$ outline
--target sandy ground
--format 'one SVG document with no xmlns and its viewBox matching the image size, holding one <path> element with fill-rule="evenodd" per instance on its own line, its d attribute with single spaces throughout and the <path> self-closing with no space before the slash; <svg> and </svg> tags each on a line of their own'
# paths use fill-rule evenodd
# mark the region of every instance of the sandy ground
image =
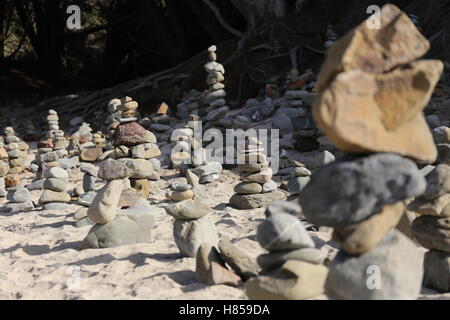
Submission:
<svg viewBox="0 0 450 320">
<path fill-rule="evenodd" d="M 149 199 L 159 214 L 158 222 L 154 230 L 152 243 L 131 245 L 114 248 L 78 251 L 78 246 L 91 227 L 74 228 L 71 215 L 79 207 L 73 204 L 73 209 L 64 212 L 35 210 L 31 212 L 0 217 L 0 299 L 247 299 L 243 289 L 226 286 L 208 286 L 197 282 L 195 278 L 195 260 L 191 258 L 183 258 L 179 253 L 172 235 L 173 219 L 164 213 L 163 207 L 168 204 L 164 197 L 170 179 L 178 176 L 176 171 L 163 169 L 160 181 L 152 183 L 153 191 Z M 215 223 L 220 234 L 227 235 L 241 248 L 255 257 L 264 251 L 255 240 L 257 226 L 264 220 L 263 209 L 243 211 L 234 210 L 226 204 L 233 193 L 233 187 L 239 180 L 239 176 L 234 172 L 224 170 L 221 180 L 204 187 L 211 209 L 211 217 Z M 337 251 L 329 241 L 331 232 L 310 232 L 318 246 L 330 260 Z M 428 289 L 422 299 L 450 299 L 450 295 L 437 295 Z M 81 174 L 78 169 L 74 169 L 71 175 L 71 181 L 74 187 L 81 184 Z M 20 185 L 27 185 L 34 175 L 27 173 Z M 32 191 L 33 199 L 37 204 L 41 191 Z M 98 180 L 98 188 L 103 183 Z M 3 199 L 0 205 L 7 201 Z M 322 296 L 316 299 L 326 299 Z"/>
</svg>

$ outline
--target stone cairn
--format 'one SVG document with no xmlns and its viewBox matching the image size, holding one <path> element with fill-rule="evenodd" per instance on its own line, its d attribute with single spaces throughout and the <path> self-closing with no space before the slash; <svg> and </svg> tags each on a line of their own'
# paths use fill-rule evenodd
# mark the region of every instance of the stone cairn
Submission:
<svg viewBox="0 0 450 320">
<path fill-rule="evenodd" d="M 7 152 L 5 148 L 4 140 L 3 136 L 0 136 L 0 197 L 4 197 L 7 195 L 5 183 L 5 177 L 8 173 L 10 168 L 9 165 L 9 157 Z"/>
<path fill-rule="evenodd" d="M 43 205 L 43 210 L 64 210 L 70 207 L 68 205 L 71 199 L 68 193 L 67 194 L 69 176 L 66 170 L 56 166 L 49 169 L 44 172 L 44 178 L 45 178 L 43 186 L 44 189 L 39 200 L 39 204 Z"/>
<path fill-rule="evenodd" d="M 53 144 L 53 150 L 55 151 L 62 150 L 58 152 L 62 155 L 63 153 L 65 158 L 69 152 L 67 152 L 68 142 L 64 135 L 64 131 L 60 129 L 59 124 L 59 117 L 56 111 L 50 109 L 46 118 L 47 122 L 48 130 L 45 137 L 51 139 Z"/>
<path fill-rule="evenodd" d="M 184 200 L 165 207 L 166 213 L 175 218 L 173 233 L 176 245 L 183 256 L 195 258 L 198 250 L 202 244 L 206 243 L 212 246 L 217 246 L 219 239 L 215 225 L 207 216 L 210 212 L 210 208 L 197 196 L 192 199 Z"/>
<path fill-rule="evenodd" d="M 34 209 L 34 205 L 31 199 L 29 190 L 24 187 L 15 187 L 10 189 L 8 192 L 7 197 L 8 202 L 0 209 L 0 212 L 11 214 L 26 212 L 30 211 Z"/>
<path fill-rule="evenodd" d="M 155 158 L 162 154 L 157 144 L 156 136 L 151 132 L 145 129 L 136 122 L 138 103 L 129 97 L 121 98 L 121 104 L 114 107 L 120 112 L 119 124 L 115 129 L 112 138 L 112 144 L 114 149 L 110 156 L 112 158 L 120 161 L 131 170 L 130 180 L 131 186 L 139 192 L 145 200 L 147 199 L 150 192 L 150 187 L 149 180 L 159 180 L 159 175 L 154 169 L 153 163 L 158 169 L 160 166 L 159 160 Z"/>
<path fill-rule="evenodd" d="M 301 208 L 297 205 L 289 202 L 277 201 L 268 206 L 265 211 L 266 219 L 257 229 L 257 240 L 269 253 L 258 256 L 257 261 L 262 270 L 260 276 L 251 279 L 245 284 L 246 292 L 250 299 L 257 300 L 288 300 L 299 300 L 312 298 L 322 294 L 328 271 L 323 264 L 323 257 L 321 251 L 315 248 L 315 244 L 300 220 Z"/>
<path fill-rule="evenodd" d="M 80 166 L 80 171 L 84 173 L 82 182 L 82 186 L 80 190 L 76 190 L 75 193 L 78 197 L 78 203 L 83 206 L 89 207 L 92 203 L 97 194 L 96 191 L 96 181 L 97 177 L 98 169 L 97 167 L 89 163 L 85 163 Z"/>
<path fill-rule="evenodd" d="M 9 165 L 10 167 L 9 174 L 19 174 L 24 171 L 27 160 L 28 153 L 29 147 L 27 143 L 23 141 L 15 135 L 14 129 L 11 127 L 6 127 L 5 130 L 5 142 L 7 143 L 6 148 L 8 152 L 9 160 Z"/>
<path fill-rule="evenodd" d="M 69 154 L 72 155 L 78 155 L 85 149 L 92 148 L 96 145 L 91 141 L 93 140 L 92 129 L 88 123 L 82 122 L 76 132 L 72 134 L 71 144 Z"/>
<path fill-rule="evenodd" d="M 144 168 L 127 167 L 124 163 L 119 160 L 107 159 L 99 164 L 97 176 L 106 182 L 103 188 L 99 190 L 92 203 L 87 210 L 80 210 L 75 213 L 75 219 L 79 220 L 76 225 L 80 226 L 83 221 L 87 224 L 95 224 L 90 230 L 86 238 L 82 241 L 80 249 L 97 248 L 107 248 L 138 243 L 149 243 L 151 240 L 151 233 L 156 221 L 156 214 L 145 199 L 139 197 L 137 200 L 126 209 L 122 209 L 121 200 L 122 192 L 126 186 L 126 181 L 127 177 Z"/>
<path fill-rule="evenodd" d="M 408 209 L 421 215 L 413 221 L 412 228 L 412 232 L 414 236 L 422 246 L 431 250 L 425 254 L 424 267 L 424 285 L 440 292 L 450 292 L 450 166 L 443 164 L 437 166 L 437 167 L 426 176 L 427 185 L 425 193 L 408 205 Z"/>
<path fill-rule="evenodd" d="M 107 129 L 110 139 L 113 135 L 116 127 L 120 124 L 120 119 L 122 114 L 120 110 L 117 109 L 118 106 L 122 104 L 120 99 L 113 99 L 108 103 L 107 110 L 108 116 L 106 120 L 105 119 L 105 124 L 107 125 Z"/>
<path fill-rule="evenodd" d="M 277 183 L 272 180 L 273 172 L 269 165 L 268 159 L 264 153 L 263 143 L 255 137 L 250 137 L 245 141 L 244 148 L 238 151 L 238 168 L 244 181 L 235 186 L 234 190 L 236 193 L 230 199 L 229 203 L 234 207 L 241 210 L 248 209 L 253 209 L 263 207 L 276 200 L 282 200 L 285 194 L 278 190 Z"/>
<path fill-rule="evenodd" d="M 329 51 L 319 77 L 318 86 L 320 96 L 313 107 L 314 118 L 333 144 L 340 150 L 347 152 L 347 156 L 314 172 L 299 197 L 303 212 L 309 223 L 334 228 L 333 239 L 340 244 L 341 249 L 331 264 L 325 286 L 325 292 L 330 298 L 343 299 L 417 299 L 422 286 L 424 254 L 411 240 L 396 228 L 405 212 L 405 201 L 423 194 L 426 188 L 425 179 L 413 161 L 402 157 L 406 156 L 417 161 L 433 163 L 438 155 L 422 111 L 426 105 L 443 70 L 441 61 L 417 60 L 429 50 L 429 42 L 418 31 L 406 15 L 393 5 L 385 5 L 381 12 L 381 29 L 370 30 L 365 22 L 336 43 Z"/>
<path fill-rule="evenodd" d="M 191 115 L 190 120 L 184 128 L 180 128 L 173 131 L 171 139 L 174 143 L 174 151 L 171 155 L 172 168 L 179 168 L 182 176 L 186 176 L 189 182 L 194 188 L 201 184 L 211 183 L 219 179 L 223 168 L 222 167 L 221 163 L 214 161 L 208 162 L 206 158 L 206 153 L 200 142 L 195 139 L 194 132 L 196 130 L 201 130 L 198 128 L 194 128 L 199 118 L 195 115 Z"/>
<path fill-rule="evenodd" d="M 209 61 L 204 67 L 208 74 L 207 78 L 208 90 L 203 102 L 206 106 L 204 110 L 199 110 L 199 115 L 206 115 L 205 119 L 208 123 L 205 128 L 206 130 L 208 126 L 213 126 L 215 121 L 219 120 L 229 112 L 229 108 L 226 104 L 226 91 L 224 90 L 225 86 L 222 82 L 224 79 L 225 70 L 222 64 L 217 63 L 216 46 L 212 46 L 208 49 Z"/>
</svg>

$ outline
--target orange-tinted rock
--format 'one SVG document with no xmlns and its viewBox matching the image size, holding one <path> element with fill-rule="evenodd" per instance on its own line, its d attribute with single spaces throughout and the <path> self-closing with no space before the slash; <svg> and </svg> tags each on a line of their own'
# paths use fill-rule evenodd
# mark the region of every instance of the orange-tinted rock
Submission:
<svg viewBox="0 0 450 320">
<path fill-rule="evenodd" d="M 168 115 L 167 114 L 169 110 L 169 107 L 164 101 L 158 108 L 156 112 L 156 114 L 164 115 Z"/>
<path fill-rule="evenodd" d="M 5 177 L 5 186 L 8 188 L 16 187 L 19 184 L 20 180 L 19 176 L 16 174 L 12 175 L 9 175 Z"/>
</svg>

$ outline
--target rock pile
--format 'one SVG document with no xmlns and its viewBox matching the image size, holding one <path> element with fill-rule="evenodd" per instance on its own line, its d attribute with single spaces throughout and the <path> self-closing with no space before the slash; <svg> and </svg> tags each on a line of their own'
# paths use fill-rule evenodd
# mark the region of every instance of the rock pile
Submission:
<svg viewBox="0 0 450 320">
<path fill-rule="evenodd" d="M 263 248 L 267 249 L 269 253 L 260 255 L 257 260 L 262 269 L 261 275 L 246 282 L 246 292 L 250 299 L 257 300 L 299 300 L 312 298 L 323 293 L 328 268 L 322 265 L 323 258 L 320 250 L 315 248 L 314 242 L 298 217 L 301 211 L 300 206 L 291 203 L 278 201 L 269 205 L 266 210 L 266 220 L 258 227 L 257 240 Z"/>
<path fill-rule="evenodd" d="M 89 164 L 82 164 L 80 167 L 80 171 L 84 173 L 82 183 L 82 191 L 79 195 L 78 202 L 81 206 L 89 207 L 92 203 L 97 194 L 96 191 L 96 183 L 98 168 L 93 165 Z"/>
<path fill-rule="evenodd" d="M 4 139 L 1 135 L 0 138 L 0 197 L 5 197 L 7 193 L 5 187 L 5 177 L 8 173 L 10 168 L 9 165 L 9 157 L 4 144 Z"/>
<path fill-rule="evenodd" d="M 43 185 L 44 191 L 43 191 L 39 200 L 39 204 L 43 205 L 43 210 L 63 210 L 68 208 L 67 202 L 68 204 L 71 199 L 67 192 L 69 175 L 64 169 L 57 167 L 52 167 L 44 172 L 44 176 L 45 180 Z"/>
<path fill-rule="evenodd" d="M 277 183 L 272 180 L 273 172 L 269 165 L 268 159 L 264 153 L 263 143 L 255 137 L 251 137 L 245 141 L 244 148 L 238 151 L 238 168 L 242 175 L 244 181 L 235 186 L 234 190 L 236 193 L 230 199 L 230 204 L 237 209 L 253 209 L 263 207 L 276 200 L 283 200 L 284 194 L 278 190 Z"/>
<path fill-rule="evenodd" d="M 450 166 L 441 164 L 426 176 L 427 185 L 425 193 L 408 205 L 408 209 L 421 215 L 413 221 L 412 228 L 412 233 L 419 243 L 430 250 L 426 253 L 424 263 L 424 285 L 440 292 L 450 292 Z"/>
<path fill-rule="evenodd" d="M 11 214 L 25 212 L 30 211 L 34 209 L 34 205 L 31 199 L 29 190 L 23 187 L 15 187 L 17 188 L 12 188 L 8 191 L 7 198 L 8 202 L 0 209 L 0 212 Z"/>
<path fill-rule="evenodd" d="M 46 134 L 46 138 L 51 140 L 53 144 L 53 150 L 55 151 L 62 150 L 60 154 L 65 153 L 64 157 L 67 156 L 67 152 L 68 142 L 65 138 L 64 131 L 60 130 L 59 123 L 59 116 L 55 110 L 50 109 L 46 118 L 48 130 Z"/>
<path fill-rule="evenodd" d="M 170 187 L 171 191 L 166 194 L 166 197 L 171 200 L 179 202 L 180 201 L 188 200 L 193 198 L 194 194 L 191 184 L 185 183 L 174 182 L 170 184 Z"/>
<path fill-rule="evenodd" d="M 145 199 L 138 199 L 133 205 L 126 209 L 121 209 L 120 206 L 121 195 L 125 185 L 125 180 L 130 174 L 134 174 L 137 172 L 129 168 L 122 162 L 117 160 L 109 159 L 99 163 L 99 169 L 97 174 L 99 178 L 107 181 L 104 187 L 98 191 L 92 203 L 87 211 L 87 218 L 96 224 L 91 228 L 87 236 L 82 242 L 81 249 L 96 248 L 106 248 L 137 243 L 147 243 L 151 241 L 151 233 L 156 221 L 156 216 L 149 204 Z"/>
<path fill-rule="evenodd" d="M 186 200 L 170 205 L 165 208 L 167 214 L 175 218 L 173 233 L 175 241 L 182 255 L 188 257 L 195 257 L 201 245 L 205 243 L 211 246 L 217 247 L 219 237 L 215 225 L 207 216 L 210 212 L 210 208 L 199 197 L 195 197 L 192 199 Z"/>
<path fill-rule="evenodd" d="M 217 48 L 214 45 L 208 48 L 209 61 L 204 67 L 207 73 L 208 73 L 207 80 L 208 89 L 206 95 L 203 100 L 205 106 L 198 112 L 200 116 L 205 116 L 205 120 L 208 122 L 207 126 L 213 126 L 215 122 L 225 116 L 228 112 L 229 108 L 226 104 L 226 96 L 225 85 L 223 84 L 225 71 L 223 65 L 217 62 L 217 57 L 216 52 Z"/>
<path fill-rule="evenodd" d="M 10 169 L 8 173 L 11 174 L 19 174 L 23 172 L 26 166 L 27 159 L 29 147 L 27 143 L 23 141 L 15 135 L 14 129 L 11 127 L 6 127 L 4 133 L 5 131 L 5 137 L 6 147 L 5 147 L 8 153 Z"/>
<path fill-rule="evenodd" d="M 411 62 L 425 53 L 430 43 L 420 35 L 408 17 L 393 5 L 385 5 L 381 11 L 382 28 L 375 30 L 369 30 L 366 22 L 339 41 L 330 49 L 328 58 L 324 64 L 319 79 L 319 87 L 323 92 L 313 108 L 314 117 L 330 139 L 339 149 L 353 153 L 314 172 L 310 181 L 300 193 L 300 204 L 309 223 L 334 228 L 333 239 L 340 244 L 341 249 L 331 264 L 325 286 L 325 292 L 330 298 L 345 299 L 416 299 L 420 293 L 423 274 L 423 254 L 412 241 L 395 229 L 405 212 L 405 201 L 423 194 L 426 188 L 425 179 L 414 162 L 401 156 L 406 155 L 417 160 L 433 162 L 436 158 L 436 151 L 422 112 L 440 75 L 441 63 L 437 61 L 427 61 Z M 385 151 L 392 153 L 375 153 Z"/>
<path fill-rule="evenodd" d="M 121 112 L 120 110 L 117 110 L 117 107 L 122 104 L 120 99 L 113 99 L 108 103 L 107 110 L 107 111 L 109 115 L 105 121 L 105 123 L 108 127 L 107 128 L 109 135 L 110 139 L 113 136 L 115 128 L 120 124 Z"/>
</svg>

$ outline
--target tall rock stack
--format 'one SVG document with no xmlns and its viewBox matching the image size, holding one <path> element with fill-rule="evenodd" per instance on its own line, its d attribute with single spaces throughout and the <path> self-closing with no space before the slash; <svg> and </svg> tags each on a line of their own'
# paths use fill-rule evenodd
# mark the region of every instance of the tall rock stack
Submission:
<svg viewBox="0 0 450 320">
<path fill-rule="evenodd" d="M 8 151 L 9 161 L 10 171 L 9 169 L 9 174 L 18 174 L 24 171 L 27 160 L 28 153 L 29 147 L 27 143 L 23 141 L 15 135 L 14 129 L 11 127 L 7 127 L 5 130 L 5 134 L 6 150 Z"/>
<path fill-rule="evenodd" d="M 182 255 L 188 257 L 196 257 L 198 250 L 202 244 L 207 244 L 211 246 L 217 247 L 219 239 L 215 225 L 207 216 L 210 212 L 210 207 L 198 197 L 195 198 L 178 202 L 165 208 L 166 212 L 170 215 L 175 218 L 173 233 L 175 241 Z"/>
<path fill-rule="evenodd" d="M 341 249 L 331 264 L 325 287 L 326 294 L 330 297 L 340 299 L 416 299 L 420 293 L 423 275 L 423 254 L 416 245 L 399 231 L 395 229 L 405 212 L 405 200 L 420 196 L 426 189 L 425 179 L 413 161 L 402 157 L 406 156 L 417 161 L 434 162 L 437 156 L 436 148 L 422 112 L 430 97 L 443 69 L 441 61 L 417 60 L 429 50 L 429 43 L 418 31 L 406 15 L 393 5 L 385 5 L 381 12 L 381 29 L 370 30 L 365 22 L 336 43 L 329 51 L 319 77 L 318 85 L 320 95 L 313 108 L 313 114 L 316 121 L 336 147 L 350 154 L 346 157 L 323 167 L 313 173 L 310 181 L 300 193 L 300 202 L 305 216 L 309 222 L 317 225 L 335 228 L 332 238 L 340 244 Z"/>
<path fill-rule="evenodd" d="M 66 154 L 63 157 L 67 156 L 68 152 L 67 153 L 68 142 L 64 135 L 64 131 L 60 129 L 59 124 L 59 116 L 55 110 L 50 109 L 46 118 L 47 122 L 48 130 L 46 134 L 46 138 L 51 139 L 53 144 L 53 150 L 55 151 L 62 150 L 59 151 L 60 155 Z"/>
<path fill-rule="evenodd" d="M 63 210 L 68 208 L 67 202 L 68 204 L 71 199 L 67 192 L 69 175 L 64 169 L 57 167 L 52 167 L 44 172 L 44 176 L 45 180 L 43 186 L 44 190 L 41 195 L 39 202 L 43 207 L 44 210 Z"/>
<path fill-rule="evenodd" d="M 3 136 L 0 136 L 0 197 L 5 197 L 7 193 L 6 191 L 5 184 L 5 177 L 8 173 L 10 168 L 9 165 L 9 157 L 7 152 L 5 148 L 4 140 Z"/>
<path fill-rule="evenodd" d="M 95 145 L 92 140 L 93 140 L 92 128 L 90 127 L 89 123 L 84 122 L 83 121 L 77 131 L 73 133 L 71 141 L 72 141 L 72 147 L 70 151 L 69 152 L 70 155 L 79 155 L 84 149 L 91 148 L 95 147 Z"/>
<path fill-rule="evenodd" d="M 419 214 L 419 217 L 414 220 L 412 226 L 412 233 L 419 243 L 430 250 L 425 254 L 424 267 L 424 285 L 440 292 L 450 292 L 450 166 L 441 164 L 426 176 L 427 185 L 425 193 L 408 205 L 408 209 Z"/>
<path fill-rule="evenodd" d="M 115 129 L 112 138 L 112 144 L 115 148 L 110 157 L 118 160 L 130 169 L 132 173 L 129 178 L 131 182 L 131 186 L 141 193 L 142 197 L 146 200 L 150 192 L 150 185 L 148 180 L 159 180 L 159 174 L 153 169 L 152 159 L 158 157 L 161 153 L 158 146 L 156 137 L 152 132 L 148 131 L 136 122 L 137 118 L 135 116 L 137 112 L 138 103 L 134 101 L 129 97 L 121 98 L 121 104 L 116 107 L 121 113 L 120 123 Z"/>
<path fill-rule="evenodd" d="M 98 177 L 107 181 L 104 187 L 99 190 L 95 198 L 87 211 L 87 217 L 96 224 L 90 230 L 88 234 L 81 244 L 81 249 L 96 248 L 107 248 L 138 243 L 147 243 L 151 241 L 151 233 L 156 221 L 156 215 L 146 200 L 139 198 L 133 205 L 126 209 L 121 209 L 120 204 L 121 195 L 125 185 L 125 179 L 133 172 L 118 160 L 108 159 L 99 164 Z"/>
<path fill-rule="evenodd" d="M 113 99 L 108 103 L 107 110 L 108 116 L 106 120 L 105 121 L 109 135 L 110 139 L 114 133 L 115 128 L 120 124 L 121 112 L 121 111 L 116 108 L 121 104 L 121 100 L 119 99 Z"/>
<path fill-rule="evenodd" d="M 251 279 L 245 284 L 246 292 L 250 299 L 257 300 L 299 300 L 313 298 L 323 293 L 324 285 L 327 275 L 327 269 L 323 264 L 323 259 L 321 251 L 315 248 L 314 242 L 307 232 L 299 218 L 301 211 L 300 206 L 291 203 L 278 201 L 269 205 L 266 210 L 266 219 L 257 229 L 257 242 L 270 253 L 260 255 L 257 260 L 262 269 L 260 276 Z"/>
<path fill-rule="evenodd" d="M 238 151 L 238 168 L 244 181 L 235 186 L 234 190 L 236 193 L 230 199 L 230 204 L 237 209 L 253 209 L 263 207 L 274 201 L 283 199 L 285 194 L 278 190 L 277 183 L 272 180 L 273 172 L 269 166 L 269 162 L 264 152 L 263 143 L 255 137 L 251 137 L 245 141 L 244 149 Z"/>
<path fill-rule="evenodd" d="M 217 57 L 216 52 L 217 48 L 214 45 L 208 48 L 209 61 L 204 67 L 207 73 L 208 73 L 207 80 L 208 89 L 206 95 L 203 100 L 205 107 L 199 111 L 199 115 L 204 116 L 209 126 L 213 125 L 215 121 L 219 120 L 227 114 L 230 108 L 226 104 L 226 96 L 225 85 L 223 84 L 225 71 L 223 65 L 217 62 Z"/>
</svg>

